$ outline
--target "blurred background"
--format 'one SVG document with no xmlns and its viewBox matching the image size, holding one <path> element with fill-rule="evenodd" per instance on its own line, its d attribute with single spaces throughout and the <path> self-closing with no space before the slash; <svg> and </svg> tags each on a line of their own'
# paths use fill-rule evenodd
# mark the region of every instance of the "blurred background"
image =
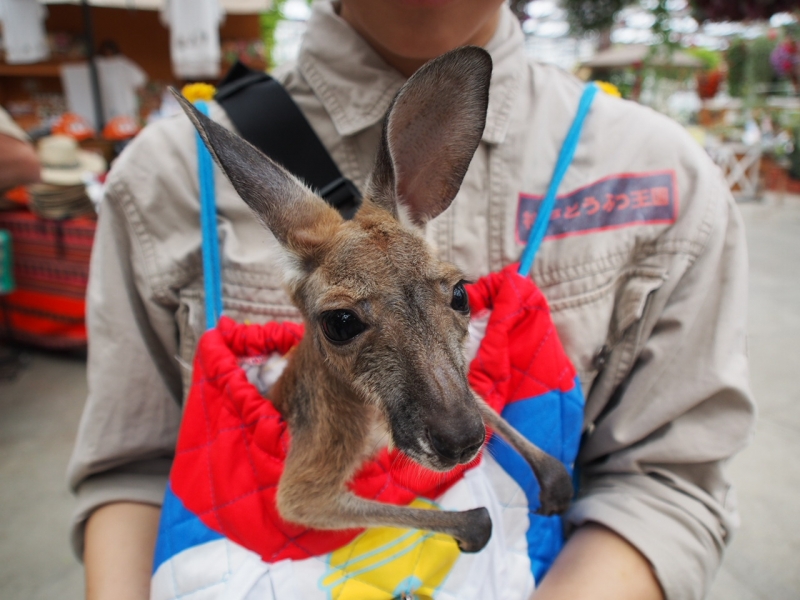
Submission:
<svg viewBox="0 0 800 600">
<path fill-rule="evenodd" d="M 200 12 L 191 0 L 0 0 L 0 145 L 5 135 L 27 142 L 43 168 L 40 182 L 0 180 L 0 482 L 0 595 L 4 600 L 58 598 L 69 600 L 83 597 L 82 570 L 68 547 L 67 530 L 72 504 L 64 474 L 85 396 L 85 289 L 96 216 L 108 167 L 143 126 L 177 111 L 166 86 L 200 82 L 215 84 L 237 60 L 255 69 L 270 70 L 296 57 L 310 11 L 307 0 L 208 0 Z M 727 555 L 710 597 L 715 600 L 800 599 L 800 466 L 800 396 L 793 377 L 800 366 L 800 118 L 800 4 L 795 0 L 510 0 L 525 34 L 527 51 L 533 58 L 555 64 L 585 80 L 599 80 L 609 91 L 668 115 L 686 127 L 720 167 L 746 218 L 751 263 L 749 345 L 754 392 L 760 407 L 760 421 L 754 443 L 730 465 L 740 499 L 742 526 Z M 186 23 L 210 33 L 198 44 Z"/>
</svg>

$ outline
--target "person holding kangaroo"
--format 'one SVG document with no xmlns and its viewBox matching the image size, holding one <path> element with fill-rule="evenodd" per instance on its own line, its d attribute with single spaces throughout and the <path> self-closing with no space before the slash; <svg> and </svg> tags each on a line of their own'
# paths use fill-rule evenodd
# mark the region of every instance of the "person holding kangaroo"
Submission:
<svg viewBox="0 0 800 600">
<path fill-rule="evenodd" d="M 578 462 L 580 491 L 565 514 L 569 540 L 548 574 L 537 585 L 533 598 L 703 598 L 737 522 L 735 500 L 723 471 L 724 463 L 747 443 L 753 422 L 744 345 L 746 262 L 741 221 L 722 179 L 704 154 L 678 126 L 640 106 L 604 96 L 595 100 L 531 275 L 549 299 L 555 325 L 586 392 L 585 423 Z M 179 365 L 190 363 L 204 324 L 193 125 L 183 116 L 148 128 L 126 150 L 111 174 L 97 235 L 89 294 L 90 393 L 70 467 L 70 482 L 78 497 L 73 542 L 86 564 L 88 598 L 147 598 L 159 512 L 190 374 Z M 463 45 L 483 46 L 493 61 L 485 126 L 453 204 L 425 225 L 425 236 L 442 258 L 473 280 L 518 260 L 538 201 L 545 190 L 583 88 L 568 74 L 525 58 L 520 26 L 501 0 L 402 1 L 317 1 L 297 63 L 276 74 L 303 111 L 343 172 L 363 190 L 378 151 L 383 116 L 400 86 L 427 61 Z M 218 178 L 217 196 L 226 314 L 240 322 L 298 318 L 281 285 L 278 244 L 266 234 L 228 181 Z M 228 117 L 212 103 L 211 119 L 230 129 Z"/>
</svg>

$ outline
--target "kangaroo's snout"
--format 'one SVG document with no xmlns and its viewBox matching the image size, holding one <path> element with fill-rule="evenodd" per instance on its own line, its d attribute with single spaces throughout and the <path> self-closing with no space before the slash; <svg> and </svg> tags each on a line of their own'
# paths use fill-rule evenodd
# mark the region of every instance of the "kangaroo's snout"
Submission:
<svg viewBox="0 0 800 600">
<path fill-rule="evenodd" d="M 477 410 L 472 414 L 460 414 L 449 417 L 440 415 L 428 420 L 425 430 L 425 435 L 430 446 L 433 451 L 443 463 L 451 468 L 457 464 L 465 464 L 473 460 L 483 445 L 486 433 L 484 423 Z"/>
<path fill-rule="evenodd" d="M 484 422 L 474 395 L 470 388 L 463 367 L 459 362 L 461 336 L 453 336 L 449 345 L 428 344 L 425 363 L 417 362 L 415 397 L 419 412 L 416 438 L 419 449 L 423 452 L 423 464 L 436 470 L 445 471 L 472 461 L 480 451 L 485 440 L 486 432 Z"/>
<path fill-rule="evenodd" d="M 472 460 L 482 446 L 485 436 L 483 428 L 478 437 L 472 432 L 462 432 L 458 430 L 435 430 L 427 429 L 426 434 L 433 450 L 441 457 L 447 460 L 453 460 L 460 464 L 466 463 Z"/>
</svg>

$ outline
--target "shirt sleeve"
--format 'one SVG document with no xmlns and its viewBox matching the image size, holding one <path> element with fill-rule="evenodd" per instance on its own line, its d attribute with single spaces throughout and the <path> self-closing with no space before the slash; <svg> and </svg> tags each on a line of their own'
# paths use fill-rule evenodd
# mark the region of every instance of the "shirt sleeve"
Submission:
<svg viewBox="0 0 800 600">
<path fill-rule="evenodd" d="M 72 531 L 73 548 L 82 557 L 84 524 L 92 511 L 104 504 L 120 501 L 130 501 L 161 505 L 180 422 L 181 374 L 176 358 L 178 336 L 173 307 L 155 300 L 142 256 L 148 250 L 146 229 L 138 222 L 124 181 L 112 177 L 100 216 L 93 249 L 87 298 L 88 356 L 88 396 L 68 470 L 69 483 L 77 498 Z"/>
<path fill-rule="evenodd" d="M 582 476 L 580 495 L 565 517 L 570 527 L 593 521 L 608 527 L 630 541 L 650 562 L 668 600 L 699 599 L 705 597 L 738 521 L 735 496 L 723 472 L 724 464 L 751 439 L 755 409 L 749 392 L 746 347 L 747 260 L 742 220 L 731 196 L 721 185 L 704 187 L 717 192 L 717 198 L 697 200 L 708 209 L 702 227 L 709 229 L 705 245 L 701 250 L 675 244 L 671 249 L 670 267 L 662 286 L 649 297 L 643 318 L 626 332 L 588 396 L 608 393 L 610 399 L 601 414 L 587 430 L 577 464 Z"/>
</svg>

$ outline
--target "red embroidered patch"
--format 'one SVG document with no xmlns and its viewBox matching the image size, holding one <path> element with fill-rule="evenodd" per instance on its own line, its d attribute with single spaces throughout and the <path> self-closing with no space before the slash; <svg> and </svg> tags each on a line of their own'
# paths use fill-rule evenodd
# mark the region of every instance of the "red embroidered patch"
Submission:
<svg viewBox="0 0 800 600">
<path fill-rule="evenodd" d="M 679 203 L 674 170 L 648 173 L 615 174 L 558 198 L 550 220 L 545 239 L 550 239 L 641 224 L 670 224 L 677 218 Z M 544 196 L 520 193 L 516 221 L 516 241 L 522 245 L 526 242 Z"/>
</svg>

